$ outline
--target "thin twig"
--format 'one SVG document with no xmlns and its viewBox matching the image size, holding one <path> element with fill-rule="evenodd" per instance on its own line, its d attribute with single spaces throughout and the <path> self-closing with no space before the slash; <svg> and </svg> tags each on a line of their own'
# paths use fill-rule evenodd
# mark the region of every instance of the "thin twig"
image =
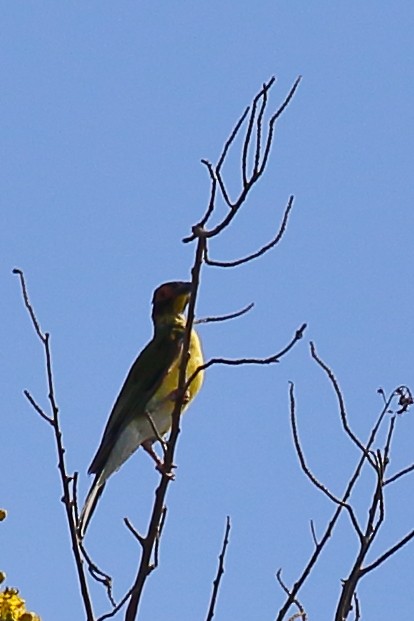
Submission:
<svg viewBox="0 0 414 621">
<path fill-rule="evenodd" d="M 261 166 L 258 173 L 260 175 L 262 174 L 267 164 L 267 161 L 270 154 L 271 147 L 273 142 L 275 126 L 278 119 L 283 113 L 291 101 L 301 81 L 302 76 L 298 76 L 283 103 L 270 119 L 269 124 L 269 128 Z"/>
<path fill-rule="evenodd" d="M 54 422 L 52 418 L 47 415 L 41 407 L 35 400 L 31 394 L 28 390 L 24 390 L 23 393 L 32 406 L 41 417 L 52 426 L 54 425 Z"/>
<path fill-rule="evenodd" d="M 194 321 L 194 325 L 198 324 L 202 324 L 215 322 L 219 322 L 234 319 L 239 317 L 249 312 L 254 306 L 254 301 L 242 309 L 233 313 L 228 314 L 219 316 L 209 317 L 198 319 Z"/>
<path fill-rule="evenodd" d="M 230 517 L 227 515 L 226 521 L 226 525 L 224 537 L 221 552 L 218 558 L 219 562 L 217 571 L 216 576 L 213 582 L 213 587 L 211 596 L 209 606 L 208 612 L 206 617 L 206 621 L 212 621 L 213 617 L 214 617 L 216 604 L 221 581 L 222 577 L 224 573 L 224 564 L 227 546 L 228 546 L 231 527 Z"/>
<path fill-rule="evenodd" d="M 379 449 L 373 454 L 373 458 L 370 462 L 376 473 L 376 485 L 371 504 L 369 509 L 367 522 L 363 536 L 360 540 L 360 546 L 354 562 L 347 579 L 343 581 L 343 586 L 337 607 L 335 617 L 335 621 L 343 621 L 343 619 L 347 619 L 352 607 L 357 586 L 361 578 L 361 570 L 365 559 L 385 519 L 385 513 L 383 493 L 383 484 L 385 471 L 389 462 L 389 453 L 395 425 L 395 415 L 390 422 L 385 442 L 383 453 Z M 393 397 L 397 394 L 394 390 Z"/>
<path fill-rule="evenodd" d="M 312 519 L 310 521 L 310 528 L 312 536 L 313 541 L 315 545 L 316 548 L 319 544 L 316 534 L 314 523 Z"/>
<path fill-rule="evenodd" d="M 340 416 L 344 430 L 354 443 L 364 454 L 365 448 L 363 444 L 356 435 L 352 431 L 349 425 L 343 396 L 335 376 L 330 368 L 319 356 L 316 351 L 316 347 L 312 341 L 310 345 L 311 356 L 323 370 L 329 379 L 336 394 L 339 406 Z"/>
<path fill-rule="evenodd" d="M 231 201 L 221 176 L 221 169 L 231 145 L 234 141 L 251 107 L 247 107 L 225 143 L 221 155 L 217 164 L 215 168 L 215 175 L 221 191 L 223 199 L 228 206 L 232 209 L 234 209 L 234 206 Z"/>
<path fill-rule="evenodd" d="M 298 613 L 296 613 L 291 617 L 290 617 L 288 621 L 301 617 L 303 621 L 306 621 L 307 616 L 305 611 L 303 607 L 297 598 L 293 598 L 292 602 L 298 609 Z M 276 578 L 283 591 L 289 596 L 291 596 L 291 592 L 287 586 L 282 579 L 281 575 L 283 570 L 280 568 L 276 574 Z"/>
<path fill-rule="evenodd" d="M 283 621 L 296 596 L 309 576 L 319 557 L 329 540 L 344 507 L 338 505 L 315 549 L 311 555 L 300 576 L 293 586 L 291 592 L 278 612 L 276 621 Z M 371 431 L 363 452 L 356 466 L 354 471 L 347 484 L 341 499 L 345 504 L 350 497 L 356 483 L 360 476 L 363 465 L 368 458 L 367 456 L 376 438 L 378 431 L 387 412 L 394 394 L 384 403 L 384 406 L 377 419 Z M 335 390 L 338 399 L 338 394 Z"/>
<path fill-rule="evenodd" d="M 217 178 L 214 172 L 213 165 L 207 159 L 202 159 L 201 163 L 207 167 L 211 181 L 211 185 L 209 201 L 207 209 L 204 215 L 200 221 L 197 226 L 200 228 L 204 228 L 214 210 L 215 206 L 216 193 L 217 187 Z"/>
<path fill-rule="evenodd" d="M 404 537 L 393 546 L 381 555 L 374 561 L 368 565 L 361 569 L 360 574 L 361 577 L 365 575 L 378 567 L 389 558 L 414 538 L 414 528 Z"/>
<path fill-rule="evenodd" d="M 101 584 L 105 588 L 108 599 L 111 605 L 114 607 L 117 605 L 113 596 L 112 586 L 113 582 L 112 578 L 109 574 L 105 572 L 94 562 L 89 554 L 86 549 L 83 541 L 80 541 L 79 546 L 82 554 L 87 564 L 88 570 L 91 577 L 97 582 Z"/>
<path fill-rule="evenodd" d="M 134 587 L 131 587 L 125 594 L 119 602 L 112 611 L 110 611 L 100 616 L 97 620 L 98 621 L 103 621 L 106 619 L 114 617 L 123 607 L 125 604 L 129 599 L 130 598 L 133 591 Z"/>
<path fill-rule="evenodd" d="M 265 85 L 263 85 L 263 96 L 260 109 L 257 117 L 256 128 L 257 126 L 256 135 L 256 141 L 254 163 L 253 174 L 257 174 L 259 170 L 260 164 L 260 159 L 262 148 L 261 139 L 262 141 L 262 135 L 263 119 L 267 104 L 268 94 L 271 85 L 269 84 L 267 89 L 265 89 Z"/>
<path fill-rule="evenodd" d="M 332 502 L 345 508 L 349 515 L 351 522 L 361 542 L 363 539 L 363 534 L 355 514 L 351 506 L 335 496 L 324 484 L 320 482 L 307 466 L 304 454 L 300 442 L 297 426 L 295 408 L 294 386 L 293 382 L 290 382 L 289 392 L 290 402 L 291 425 L 295 449 L 301 466 L 302 470 L 314 486 L 325 494 Z"/>
<path fill-rule="evenodd" d="M 400 478 L 401 477 L 409 473 L 414 471 L 414 464 L 412 464 L 393 475 L 384 481 L 384 486 L 394 482 Z"/>
<path fill-rule="evenodd" d="M 18 268 L 14 268 L 11 273 L 18 275 L 20 282 L 24 303 L 28 312 L 33 326 L 37 335 L 43 343 L 45 341 L 45 337 L 41 330 L 40 325 L 37 319 L 34 311 L 29 299 L 24 274 L 22 270 Z"/>
<path fill-rule="evenodd" d="M 64 505 L 78 578 L 82 598 L 85 609 L 87 621 L 94 621 L 94 614 L 83 564 L 81 551 L 76 530 L 74 503 L 71 493 L 70 485 L 73 477 L 68 476 L 65 459 L 65 451 L 59 417 L 59 409 L 56 401 L 53 374 L 52 356 L 50 346 L 50 336 L 48 332 L 43 333 L 29 298 L 23 270 L 16 268 L 12 272 L 19 277 L 24 304 L 28 312 L 31 322 L 36 334 L 41 342 L 44 350 L 48 397 L 51 411 L 51 416 L 46 415 L 27 390 L 24 394 L 36 411 L 52 426 L 58 457 L 58 468 L 63 492 L 62 501 Z"/>
<path fill-rule="evenodd" d="M 124 517 L 124 522 L 127 528 L 140 544 L 143 548 L 145 544 L 145 538 L 138 532 L 129 519 L 130 518 Z"/>
<path fill-rule="evenodd" d="M 187 381 L 185 387 L 187 389 L 200 372 L 204 371 L 214 365 L 238 366 L 247 365 L 268 365 L 278 363 L 283 356 L 288 353 L 303 336 L 303 334 L 308 324 L 303 324 L 296 331 L 294 336 L 286 347 L 279 352 L 268 357 L 262 358 L 241 358 L 237 359 L 219 358 L 213 358 L 204 364 L 199 366 L 190 376 Z"/>
<path fill-rule="evenodd" d="M 294 197 L 290 196 L 289 200 L 286 207 L 280 227 L 276 235 L 273 239 L 258 250 L 251 254 L 239 259 L 231 261 L 221 261 L 210 259 L 206 248 L 204 262 L 210 266 L 227 268 L 235 267 L 253 260 L 263 255 L 278 244 L 281 240 L 285 232 L 287 225 L 290 212 L 293 206 Z"/>
<path fill-rule="evenodd" d="M 252 106 L 247 107 L 241 116 L 226 142 L 219 159 L 215 167 L 206 160 L 202 161 L 208 168 L 212 186 L 211 188 L 209 205 L 205 214 L 199 223 L 193 226 L 191 235 L 183 239 L 183 243 L 188 243 L 200 237 L 209 238 L 215 237 L 228 227 L 245 201 L 251 189 L 262 175 L 265 169 L 270 152 L 273 139 L 275 123 L 290 102 L 299 84 L 301 77 L 297 79 L 280 107 L 272 116 L 268 125 L 268 134 L 265 141 L 264 154 L 260 165 L 260 159 L 262 127 L 262 121 L 266 106 L 268 92 L 275 80 L 273 76 L 263 87 L 255 97 Z M 244 140 L 241 159 L 242 171 L 242 187 L 235 201 L 231 200 L 224 180 L 221 171 L 229 150 L 248 115 L 250 111 L 250 116 L 246 135 Z M 216 187 L 218 183 L 223 200 L 230 209 L 226 216 L 215 226 L 211 230 L 206 230 L 207 223 L 214 210 L 214 203 L 216 196 Z M 254 169 L 249 179 L 247 172 L 247 155 L 253 136 L 254 121 L 257 104 L 261 99 L 262 101 L 256 125 L 256 136 L 255 141 L 256 149 L 254 157 Z"/>
</svg>

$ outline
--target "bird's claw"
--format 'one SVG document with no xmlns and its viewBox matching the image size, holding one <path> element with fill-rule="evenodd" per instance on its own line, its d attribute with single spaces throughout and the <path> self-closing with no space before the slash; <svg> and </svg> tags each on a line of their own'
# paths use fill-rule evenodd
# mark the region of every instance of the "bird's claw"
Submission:
<svg viewBox="0 0 414 621">
<path fill-rule="evenodd" d="M 182 402 L 181 400 L 182 405 L 186 405 L 189 403 L 190 399 L 190 391 L 187 389 L 182 397 Z M 178 389 L 171 392 L 168 397 L 171 401 L 175 402 L 177 401 L 179 397 L 179 393 Z"/>
<path fill-rule="evenodd" d="M 170 468 L 168 470 L 167 468 L 165 464 L 166 463 L 161 462 L 156 465 L 156 470 L 166 477 L 170 480 L 175 480 L 175 475 L 173 471 L 171 470 L 177 467 L 175 464 L 171 464 Z"/>
</svg>

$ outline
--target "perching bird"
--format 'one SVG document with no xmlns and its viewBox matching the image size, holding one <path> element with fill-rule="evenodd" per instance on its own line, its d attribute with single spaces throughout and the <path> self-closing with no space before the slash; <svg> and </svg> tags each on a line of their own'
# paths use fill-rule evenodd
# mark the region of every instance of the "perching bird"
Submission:
<svg viewBox="0 0 414 621">
<path fill-rule="evenodd" d="M 168 432 L 172 424 L 171 416 L 174 409 L 186 320 L 183 314 L 191 296 L 191 282 L 167 282 L 154 291 L 152 317 L 155 335 L 139 355 L 131 368 L 113 408 L 106 426 L 100 445 L 88 471 L 95 476 L 80 516 L 78 530 L 79 536 L 83 537 L 89 522 L 108 478 L 141 446 L 147 451 L 157 464 L 157 469 L 163 471 L 163 463 L 152 448 L 153 443 Z M 190 355 L 186 373 L 187 379 L 203 362 L 200 342 L 196 332 L 192 330 L 190 344 Z M 184 399 L 183 410 L 199 391 L 203 378 L 203 372 L 199 372 L 189 387 Z"/>
</svg>

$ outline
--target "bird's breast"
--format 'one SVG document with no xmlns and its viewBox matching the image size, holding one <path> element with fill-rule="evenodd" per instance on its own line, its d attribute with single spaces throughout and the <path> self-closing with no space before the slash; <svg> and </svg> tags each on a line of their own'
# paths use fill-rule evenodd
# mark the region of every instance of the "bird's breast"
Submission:
<svg viewBox="0 0 414 621">
<path fill-rule="evenodd" d="M 180 354 L 170 367 L 165 376 L 160 386 L 148 404 L 147 409 L 150 412 L 166 413 L 167 411 L 171 416 L 175 403 L 174 396 L 178 386 L 179 378 L 179 370 L 182 357 Z M 188 379 L 203 362 L 203 358 L 200 340 L 196 332 L 193 330 L 191 336 L 189 352 L 190 356 L 186 371 L 186 379 Z M 201 387 L 203 379 L 203 373 L 202 371 L 197 374 L 194 380 L 190 385 L 188 391 L 188 400 L 182 410 L 189 404 L 199 391 Z"/>
</svg>

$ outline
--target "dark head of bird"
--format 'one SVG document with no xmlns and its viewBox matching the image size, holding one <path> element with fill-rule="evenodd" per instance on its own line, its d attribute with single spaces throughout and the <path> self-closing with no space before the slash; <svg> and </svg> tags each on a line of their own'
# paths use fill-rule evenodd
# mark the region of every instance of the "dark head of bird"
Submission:
<svg viewBox="0 0 414 621">
<path fill-rule="evenodd" d="M 153 321 L 155 322 L 163 317 L 176 316 L 183 313 L 190 299 L 192 287 L 191 282 L 168 282 L 159 286 L 154 292 L 152 303 L 153 304 L 152 317 Z"/>
</svg>

